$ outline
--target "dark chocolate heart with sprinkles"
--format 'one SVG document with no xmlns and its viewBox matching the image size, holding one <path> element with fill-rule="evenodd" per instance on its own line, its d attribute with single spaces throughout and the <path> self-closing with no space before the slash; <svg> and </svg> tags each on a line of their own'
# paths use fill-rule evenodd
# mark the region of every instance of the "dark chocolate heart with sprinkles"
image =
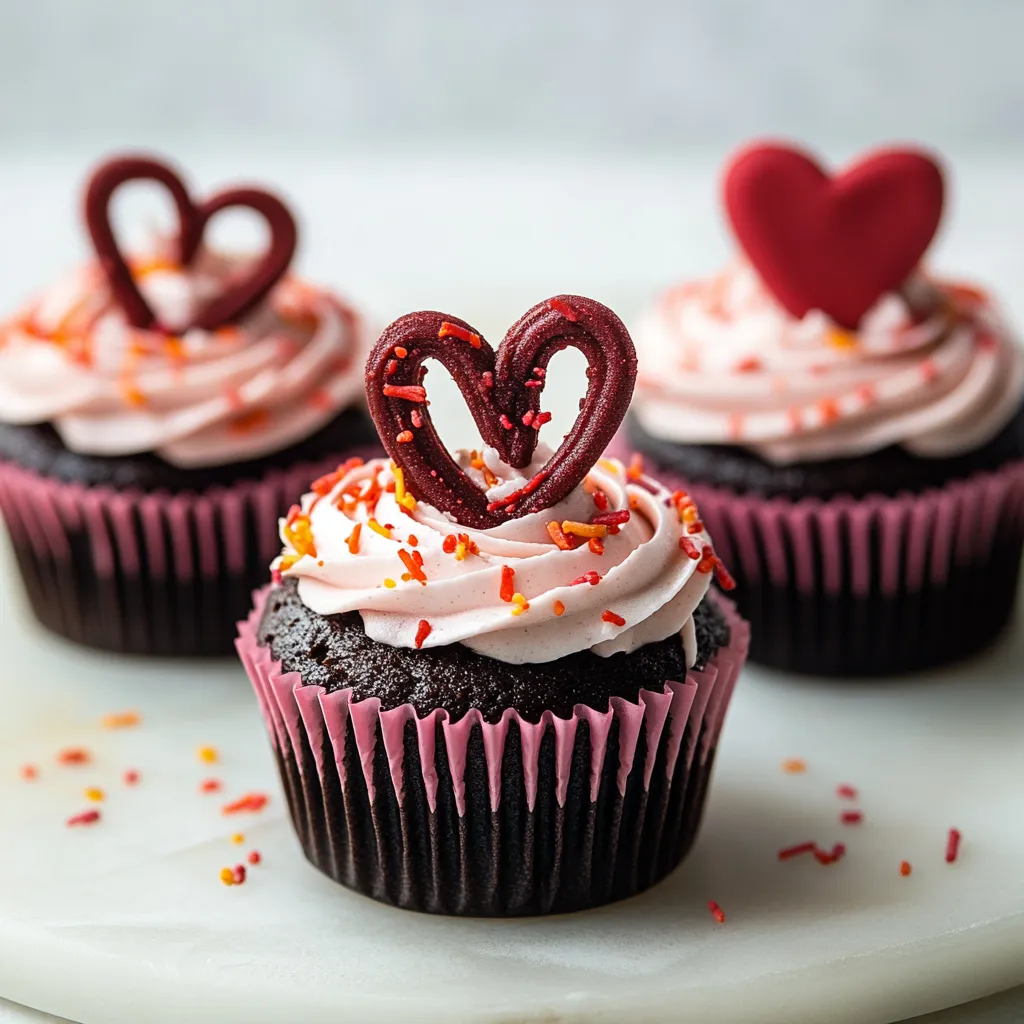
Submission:
<svg viewBox="0 0 1024 1024">
<path fill-rule="evenodd" d="M 366 387 L 369 408 L 387 452 L 405 473 L 406 483 L 416 497 L 451 515 L 463 526 L 482 530 L 552 506 L 569 494 L 603 454 L 624 416 L 631 400 L 637 367 L 635 349 L 623 322 L 606 306 L 581 296 L 560 295 L 537 304 L 511 327 L 495 353 L 477 330 L 455 316 L 429 311 L 411 313 L 396 320 L 383 332 L 367 362 Z M 533 459 L 540 427 L 552 417 L 540 408 L 549 360 L 556 352 L 572 347 L 586 357 L 588 386 L 575 423 L 547 464 L 521 489 L 492 502 L 451 457 L 432 424 L 424 381 L 427 359 L 436 359 L 446 367 L 463 395 L 485 444 L 497 451 L 504 462 L 515 468 L 527 467 Z"/>
<path fill-rule="evenodd" d="M 171 167 L 153 158 L 132 156 L 112 159 L 98 166 L 89 180 L 84 198 L 85 218 L 99 261 L 114 297 L 133 326 L 140 329 L 168 330 L 157 322 L 156 316 L 142 295 L 116 239 L 110 220 L 110 201 L 119 187 L 131 181 L 153 181 L 165 187 L 174 202 L 179 222 L 177 261 L 186 268 L 198 253 L 206 226 L 216 213 L 229 208 L 248 208 L 259 214 L 269 227 L 270 241 L 265 253 L 198 312 L 189 326 L 210 330 L 233 323 L 252 310 L 285 274 L 297 248 L 297 227 L 289 210 L 277 196 L 256 188 L 239 188 L 222 191 L 196 205 L 183 182 Z"/>
</svg>

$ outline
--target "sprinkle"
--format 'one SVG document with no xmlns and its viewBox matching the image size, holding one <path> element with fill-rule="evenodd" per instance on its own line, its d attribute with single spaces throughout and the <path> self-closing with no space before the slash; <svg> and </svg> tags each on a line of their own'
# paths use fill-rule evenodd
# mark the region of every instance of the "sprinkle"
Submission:
<svg viewBox="0 0 1024 1024">
<path fill-rule="evenodd" d="M 226 816 L 244 812 L 256 813 L 262 811 L 269 801 L 269 797 L 261 792 L 251 792 L 222 807 L 222 814 Z"/>
<path fill-rule="evenodd" d="M 926 383 L 932 383 L 938 378 L 939 374 L 938 368 L 933 360 L 929 358 L 921 362 L 920 369 L 922 380 Z"/>
<path fill-rule="evenodd" d="M 843 811 L 840 815 L 840 821 L 844 824 L 850 825 L 855 824 L 859 824 L 863 819 L 863 812 L 859 810 L 849 810 L 847 811 Z"/>
<path fill-rule="evenodd" d="M 536 413 L 532 410 L 528 410 L 522 417 L 521 421 L 523 426 L 530 427 L 532 424 Z"/>
<path fill-rule="evenodd" d="M 560 524 L 556 521 L 550 521 L 547 525 L 547 531 L 552 540 L 560 550 L 570 550 L 574 546 L 565 535 Z"/>
<path fill-rule="evenodd" d="M 484 371 L 482 374 L 482 384 L 485 389 L 493 388 L 493 375 L 492 371 Z"/>
<path fill-rule="evenodd" d="M 209 746 L 204 746 L 197 749 L 197 757 L 200 762 L 205 763 L 215 763 L 219 761 L 219 754 L 216 748 Z"/>
<path fill-rule="evenodd" d="M 597 464 L 600 466 L 606 471 L 615 475 L 619 475 L 619 466 L 611 460 L 606 458 L 600 458 Z"/>
<path fill-rule="evenodd" d="M 125 785 L 132 786 L 136 785 L 140 780 L 140 774 L 137 770 L 129 769 L 123 773 L 123 781 Z"/>
<path fill-rule="evenodd" d="M 432 630 L 430 623 L 424 618 L 419 621 L 414 643 L 417 649 L 420 649 Z"/>
<path fill-rule="evenodd" d="M 457 537 L 453 534 L 449 534 L 444 539 L 442 549 L 446 554 L 452 554 L 456 550 L 457 542 Z"/>
<path fill-rule="evenodd" d="M 856 800 L 858 796 L 858 792 L 856 788 L 847 784 L 842 784 L 837 787 L 836 792 L 837 796 L 842 799 Z"/>
<path fill-rule="evenodd" d="M 609 500 L 605 492 L 598 488 L 595 488 L 592 494 L 592 496 L 595 506 L 602 512 L 606 511 L 609 507 Z"/>
<path fill-rule="evenodd" d="M 521 615 L 524 611 L 529 610 L 530 605 L 523 594 L 516 592 L 512 597 L 512 603 L 511 614 L 518 616 Z"/>
<path fill-rule="evenodd" d="M 404 359 L 409 354 L 406 348 L 402 346 L 395 346 L 394 351 L 394 355 L 399 359 Z"/>
<path fill-rule="evenodd" d="M 709 573 L 713 571 L 716 566 L 717 560 L 710 545 L 706 544 L 702 547 L 701 558 L 696 568 L 699 573 Z"/>
<path fill-rule="evenodd" d="M 395 440 L 399 443 L 411 443 L 414 439 L 414 435 L 411 430 L 404 430 L 397 434 Z"/>
<path fill-rule="evenodd" d="M 499 593 L 500 599 L 505 602 L 511 602 L 514 595 L 514 569 L 504 564 L 501 569 L 501 579 Z"/>
<path fill-rule="evenodd" d="M 553 604 L 553 610 L 556 617 L 562 615 L 565 610 L 565 606 L 563 602 L 559 600 L 555 600 Z"/>
<path fill-rule="evenodd" d="M 680 549 L 690 558 L 696 560 L 700 558 L 700 553 L 696 546 L 690 538 L 685 536 L 680 538 L 679 543 Z"/>
<path fill-rule="evenodd" d="M 704 524 L 698 519 L 686 525 L 687 533 L 692 534 L 700 533 L 704 531 Z"/>
<path fill-rule="evenodd" d="M 419 385 L 406 385 L 402 386 L 390 385 L 384 385 L 383 389 L 383 393 L 385 397 L 397 398 L 419 403 L 427 401 L 427 394 L 425 388 Z"/>
<path fill-rule="evenodd" d="M 220 791 L 222 787 L 220 780 L 213 778 L 209 778 L 200 783 L 199 789 L 201 793 L 211 793 Z"/>
<path fill-rule="evenodd" d="M 267 425 L 270 420 L 270 415 L 266 409 L 256 408 L 232 420 L 227 428 L 234 434 L 245 434 L 253 432 Z"/>
<path fill-rule="evenodd" d="M 223 867 L 219 873 L 219 878 L 225 885 L 230 886 L 234 884 L 234 873 L 230 867 Z"/>
<path fill-rule="evenodd" d="M 754 355 L 743 359 L 736 363 L 734 367 L 734 372 L 739 373 L 757 372 L 761 370 L 763 365 L 760 359 Z"/>
<path fill-rule="evenodd" d="M 911 864 L 908 861 L 904 860 L 900 863 L 899 871 L 901 876 L 907 877 L 911 874 L 912 870 Z"/>
<path fill-rule="evenodd" d="M 372 516 L 367 522 L 367 526 L 373 531 L 386 539 L 391 539 L 391 531 L 389 527 L 383 526 Z"/>
<path fill-rule="evenodd" d="M 790 758 L 785 760 L 781 763 L 781 767 L 784 772 L 788 774 L 797 774 L 806 772 L 807 768 L 806 762 L 802 759 L 798 758 Z"/>
<path fill-rule="evenodd" d="M 626 476 L 628 480 L 635 481 L 639 480 L 643 472 L 643 461 L 642 456 L 638 453 L 634 453 L 631 459 L 629 466 L 626 471 Z"/>
<path fill-rule="evenodd" d="M 737 583 L 722 561 L 716 557 L 715 564 L 715 572 L 719 587 L 726 592 L 736 589 Z"/>
<path fill-rule="evenodd" d="M 351 555 L 355 555 L 359 553 L 359 544 L 362 525 L 360 522 L 356 522 L 345 542 Z"/>
<path fill-rule="evenodd" d="M 386 588 L 391 589 L 395 588 L 397 584 L 395 580 L 391 578 L 384 578 L 383 584 Z"/>
<path fill-rule="evenodd" d="M 830 344 L 837 349 L 844 350 L 855 349 L 859 346 L 856 336 L 846 331 L 834 328 L 828 331 L 827 337 Z"/>
<path fill-rule="evenodd" d="M 236 885 L 241 885 L 245 883 L 246 879 L 246 869 L 243 863 L 235 866 L 233 873 L 233 883 Z"/>
<path fill-rule="evenodd" d="M 601 581 L 601 576 L 596 570 L 591 570 L 570 582 L 570 586 L 586 584 L 592 585 L 596 585 Z"/>
<path fill-rule="evenodd" d="M 512 429 L 513 425 L 510 419 L 506 414 L 501 414 L 499 421 L 502 427 L 507 430 Z"/>
<path fill-rule="evenodd" d="M 102 802 L 105 798 L 105 793 L 101 788 L 95 787 L 89 787 L 84 790 L 84 797 L 93 802 Z"/>
<path fill-rule="evenodd" d="M 73 827 L 83 825 L 90 825 L 99 821 L 101 817 L 100 811 L 96 809 L 92 809 L 75 815 L 67 819 L 66 824 L 67 827 Z"/>
<path fill-rule="evenodd" d="M 58 753 L 57 758 L 58 763 L 67 766 L 89 764 L 92 760 L 92 755 L 86 748 L 76 747 L 66 748 Z"/>
<path fill-rule="evenodd" d="M 39 772 L 37 767 L 31 764 L 24 764 L 19 770 L 19 774 L 22 779 L 26 781 L 34 781 L 38 778 Z"/>
<path fill-rule="evenodd" d="M 607 535 L 607 526 L 600 523 L 592 523 L 588 524 L 566 520 L 561 523 L 561 528 L 564 534 L 569 534 L 585 538 L 596 537 L 603 537 Z"/>
<path fill-rule="evenodd" d="M 231 842 L 237 845 L 242 845 L 245 841 L 244 834 L 240 833 L 236 833 L 231 836 Z"/>
<path fill-rule="evenodd" d="M 314 480 L 311 486 L 311 490 L 319 496 L 326 496 L 337 484 L 340 480 L 342 474 L 337 470 L 331 473 L 326 474 Z"/>
<path fill-rule="evenodd" d="M 252 850 L 249 854 L 247 859 L 250 865 L 257 865 L 261 863 L 262 859 L 261 854 L 256 850 Z"/>
<path fill-rule="evenodd" d="M 716 922 L 720 924 L 725 924 L 725 916 L 724 912 L 715 900 L 709 900 L 708 904 L 708 908 Z"/>
<path fill-rule="evenodd" d="M 603 555 L 605 550 L 603 541 L 598 537 L 591 537 L 588 542 L 588 545 L 591 552 L 597 555 Z"/>
<path fill-rule="evenodd" d="M 838 843 L 833 848 L 831 852 L 817 848 L 814 851 L 815 859 L 824 866 L 826 866 L 836 862 L 844 856 L 846 851 L 845 845 Z"/>
<path fill-rule="evenodd" d="M 115 729 L 132 727 L 138 725 L 141 720 L 140 714 L 130 711 L 126 712 L 114 713 L 105 715 L 101 720 L 101 725 L 107 729 Z"/>
<path fill-rule="evenodd" d="M 604 610 L 601 617 L 602 621 L 610 623 L 620 627 L 624 626 L 626 624 L 626 620 L 616 613 L 610 610 Z"/>
<path fill-rule="evenodd" d="M 777 855 L 779 861 L 784 861 L 805 853 L 816 851 L 816 844 L 811 841 L 807 841 L 779 850 Z"/>
<path fill-rule="evenodd" d="M 120 386 L 122 397 L 126 404 L 138 408 L 146 405 L 147 399 L 144 393 L 133 383 L 129 380 L 123 380 Z"/>
<path fill-rule="evenodd" d="M 524 387 L 536 389 L 537 388 L 541 388 L 544 386 L 544 382 L 541 380 L 531 380 L 524 381 Z"/>
<path fill-rule="evenodd" d="M 948 833 L 947 843 L 945 855 L 945 859 L 946 863 L 953 863 L 958 859 L 959 847 L 962 836 L 960 831 L 952 827 Z"/>
<path fill-rule="evenodd" d="M 594 516 L 590 520 L 591 524 L 607 526 L 619 526 L 623 525 L 629 521 L 631 514 L 628 509 L 622 509 L 602 513 Z"/>
<path fill-rule="evenodd" d="M 438 338 L 453 337 L 459 340 L 468 342 L 473 348 L 478 349 L 481 347 L 481 339 L 480 335 L 476 334 L 461 326 L 445 321 L 442 323 L 438 333 Z"/>
<path fill-rule="evenodd" d="M 400 548 L 398 553 L 401 560 L 406 567 L 411 577 L 424 585 L 427 579 L 421 567 L 422 559 L 421 555 L 418 564 L 415 557 L 409 551 L 404 548 Z M 414 553 L 419 556 L 419 551 Z"/>
<path fill-rule="evenodd" d="M 386 363 L 385 370 L 385 375 L 388 376 L 393 375 L 397 370 L 399 365 L 397 360 L 391 359 Z"/>
<path fill-rule="evenodd" d="M 563 300 L 558 298 L 553 298 L 548 300 L 548 308 L 558 313 L 571 322 L 577 322 L 578 318 L 577 312 L 567 303 Z"/>
<path fill-rule="evenodd" d="M 532 374 L 536 377 L 543 380 L 546 376 L 546 370 L 538 366 L 534 366 L 532 370 Z"/>
</svg>

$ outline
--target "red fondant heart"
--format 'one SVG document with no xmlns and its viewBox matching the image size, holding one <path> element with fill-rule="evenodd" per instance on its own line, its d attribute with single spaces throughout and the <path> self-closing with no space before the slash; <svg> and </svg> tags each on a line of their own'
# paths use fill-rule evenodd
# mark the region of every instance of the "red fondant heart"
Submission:
<svg viewBox="0 0 1024 1024">
<path fill-rule="evenodd" d="M 388 454 L 404 469 L 411 492 L 470 528 L 485 529 L 556 504 L 578 484 L 603 453 L 626 413 L 635 383 L 636 353 L 624 324 L 609 308 L 584 297 L 561 295 L 536 305 L 511 327 L 495 353 L 479 333 L 463 320 L 437 312 L 414 312 L 395 321 L 383 332 L 366 365 L 366 389 L 369 408 Z M 492 503 L 452 459 L 433 427 L 423 385 L 426 359 L 435 358 L 446 367 L 461 390 L 485 444 L 496 449 L 505 463 L 522 469 L 532 461 L 541 420 L 540 400 L 550 357 L 569 346 L 578 349 L 588 360 L 588 388 L 575 423 L 545 467 L 519 492 Z"/>
<path fill-rule="evenodd" d="M 938 164 L 924 152 L 890 149 L 877 152 L 832 177 L 805 154 L 781 145 L 756 145 L 743 150 L 728 167 L 724 183 L 724 200 L 735 234 L 764 283 L 790 313 L 799 318 L 812 309 L 821 310 L 839 324 L 852 330 L 879 297 L 903 284 L 919 262 L 937 230 L 943 206 L 943 178 Z"/>
<path fill-rule="evenodd" d="M 227 208 L 242 207 L 252 209 L 263 217 L 270 231 L 270 242 L 266 251 L 244 276 L 230 284 L 221 295 L 213 299 L 199 312 L 190 326 L 211 330 L 239 319 L 260 302 L 286 272 L 294 254 L 297 242 L 297 228 L 291 213 L 280 199 L 265 191 L 249 188 L 221 191 L 198 205 L 192 201 L 184 184 L 174 170 L 159 161 L 141 157 L 126 157 L 109 161 L 97 168 L 89 182 L 85 196 L 85 218 L 96 252 L 113 294 L 131 324 L 142 329 L 164 329 L 143 297 L 119 248 L 110 223 L 109 208 L 112 195 L 125 182 L 140 180 L 154 181 L 163 185 L 172 197 L 179 218 L 178 259 L 182 266 L 188 266 L 198 251 L 205 228 L 215 214 Z"/>
</svg>

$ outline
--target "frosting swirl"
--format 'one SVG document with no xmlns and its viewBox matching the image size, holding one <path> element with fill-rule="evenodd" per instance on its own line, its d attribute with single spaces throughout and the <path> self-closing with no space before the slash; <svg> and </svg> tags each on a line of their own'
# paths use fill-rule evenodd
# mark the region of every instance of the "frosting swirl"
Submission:
<svg viewBox="0 0 1024 1024">
<path fill-rule="evenodd" d="M 739 444 L 778 464 L 856 456 L 897 444 L 919 457 L 949 457 L 977 448 L 995 436 L 1013 416 L 1024 395 L 1024 354 L 986 295 L 965 286 L 914 278 L 897 294 L 884 295 L 865 316 L 856 334 L 841 329 L 816 310 L 797 320 L 779 306 L 750 267 L 740 263 L 712 280 L 685 284 L 667 293 L 635 334 L 640 366 L 634 412 L 649 434 L 681 443 Z"/>
<path fill-rule="evenodd" d="M 238 324 L 211 331 L 192 328 L 175 335 L 132 327 L 111 295 L 98 263 L 84 265 L 31 303 L 3 327 L 0 337 L 0 420 L 17 424 L 52 423 L 69 449 L 85 454 L 112 456 L 152 451 L 182 469 L 256 459 L 309 437 L 362 396 L 362 368 L 369 341 L 358 315 L 336 297 L 290 276 L 280 282 L 264 302 Z M 185 268 L 175 265 L 163 245 L 151 258 L 132 262 L 139 288 L 162 324 L 185 324 L 248 261 L 204 250 Z"/>
<path fill-rule="evenodd" d="M 461 643 L 482 654 L 507 663 L 546 662 L 586 649 L 605 657 L 682 633 L 688 664 L 695 659 L 696 643 L 692 613 L 707 592 L 717 562 L 692 502 L 681 492 L 674 494 L 614 460 L 601 460 L 581 485 L 556 506 L 483 530 L 468 530 L 405 491 L 402 471 L 380 459 L 357 465 L 356 461 L 317 483 L 281 524 L 284 554 L 273 563 L 276 571 L 297 578 L 300 599 L 321 615 L 360 611 L 368 637 L 395 647 L 428 647 Z M 460 465 L 494 500 L 516 489 L 540 469 L 551 453 L 539 444 L 535 464 L 517 471 L 503 464 L 493 450 L 457 454 Z"/>
</svg>

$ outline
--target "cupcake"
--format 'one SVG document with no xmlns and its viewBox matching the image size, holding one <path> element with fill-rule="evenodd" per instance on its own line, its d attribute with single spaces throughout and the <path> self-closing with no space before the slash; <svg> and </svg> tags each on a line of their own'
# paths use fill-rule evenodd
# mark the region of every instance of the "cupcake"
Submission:
<svg viewBox="0 0 1024 1024">
<path fill-rule="evenodd" d="M 756 144 L 734 157 L 724 176 L 725 209 L 745 257 L 711 280 L 684 283 L 665 294 L 636 330 L 640 368 L 634 406 L 612 451 L 635 454 L 652 472 L 690 491 L 738 584 L 734 597 L 753 628 L 752 659 L 786 670 L 841 676 L 868 676 L 914 670 L 962 658 L 984 648 L 1005 626 L 1015 599 L 1024 533 L 1024 357 L 991 296 L 977 287 L 934 277 L 920 264 L 941 219 L 943 175 L 930 155 L 912 150 L 881 150 L 832 177 L 807 156 L 782 146 Z"/>
<path fill-rule="evenodd" d="M 402 317 L 385 331 L 369 359 L 365 381 L 371 410 L 389 455 L 343 471 L 314 489 L 282 523 L 283 552 L 248 621 L 240 624 L 239 652 L 259 697 L 294 822 L 306 856 L 321 871 L 351 889 L 395 906 L 447 915 L 510 916 L 580 910 L 629 896 L 651 886 L 675 867 L 694 841 L 726 708 L 746 651 L 747 629 L 729 602 L 708 592 L 718 559 L 687 498 L 600 456 L 624 414 L 634 382 L 635 355 L 628 333 L 613 312 L 587 298 L 560 296 L 535 306 L 511 329 L 496 353 L 462 320 L 429 311 Z M 538 441 L 541 396 L 549 356 L 570 345 L 589 359 L 588 389 L 579 418 L 556 452 Z M 423 360 L 443 361 L 464 393 L 485 444 L 450 456 L 434 432 L 426 399 Z"/>
<path fill-rule="evenodd" d="M 315 476 L 332 471 L 348 457 L 381 451 L 362 396 L 362 366 L 369 343 L 360 317 L 340 299 L 289 274 L 297 238 L 295 222 L 281 199 L 257 189 L 230 189 L 196 204 L 170 166 L 142 157 L 111 160 L 97 168 L 85 190 L 85 218 L 97 255 L 11 317 L 0 330 L 0 504 L 34 612 L 52 631 L 93 647 L 138 654 L 207 655 L 231 653 L 237 619 L 251 607 L 251 592 L 264 581 L 266 561 L 278 550 L 277 521 Z M 118 186 L 133 181 L 156 181 L 169 191 L 178 212 L 178 232 L 154 239 L 146 251 L 122 255 L 110 226 L 108 208 Z M 263 256 L 222 253 L 203 244 L 207 220 L 227 207 L 249 207 L 266 220 L 271 240 Z"/>
</svg>

